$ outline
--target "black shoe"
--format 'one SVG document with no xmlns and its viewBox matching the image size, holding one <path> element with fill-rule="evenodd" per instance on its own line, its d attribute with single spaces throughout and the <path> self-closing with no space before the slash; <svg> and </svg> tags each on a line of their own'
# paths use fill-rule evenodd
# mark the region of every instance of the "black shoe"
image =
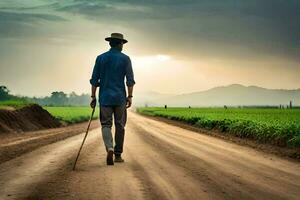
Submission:
<svg viewBox="0 0 300 200">
<path fill-rule="evenodd" d="M 122 155 L 115 155 L 114 163 L 115 162 L 124 162 L 124 159 L 120 156 Z"/>
<path fill-rule="evenodd" d="M 107 153 L 107 160 L 106 158 L 107 165 L 114 165 L 114 161 L 113 158 L 114 152 L 111 150 L 110 149 Z"/>
</svg>

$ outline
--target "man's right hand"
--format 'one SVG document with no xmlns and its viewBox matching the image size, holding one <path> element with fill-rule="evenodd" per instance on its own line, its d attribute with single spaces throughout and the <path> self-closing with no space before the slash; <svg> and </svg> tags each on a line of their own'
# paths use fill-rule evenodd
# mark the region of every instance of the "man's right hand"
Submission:
<svg viewBox="0 0 300 200">
<path fill-rule="evenodd" d="M 127 97 L 126 108 L 127 108 L 131 107 L 132 103 L 132 97 Z"/>
<path fill-rule="evenodd" d="M 96 98 L 94 97 L 92 97 L 92 99 L 90 103 L 90 106 L 93 110 L 96 106 Z"/>
</svg>

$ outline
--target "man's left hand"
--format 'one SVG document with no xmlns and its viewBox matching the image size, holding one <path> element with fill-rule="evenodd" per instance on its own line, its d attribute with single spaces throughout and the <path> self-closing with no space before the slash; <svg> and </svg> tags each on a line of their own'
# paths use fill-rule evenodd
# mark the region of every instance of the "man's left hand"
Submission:
<svg viewBox="0 0 300 200">
<path fill-rule="evenodd" d="M 90 106 L 93 110 L 96 106 L 96 98 L 95 97 L 93 98 L 92 99 L 90 103 Z"/>
</svg>

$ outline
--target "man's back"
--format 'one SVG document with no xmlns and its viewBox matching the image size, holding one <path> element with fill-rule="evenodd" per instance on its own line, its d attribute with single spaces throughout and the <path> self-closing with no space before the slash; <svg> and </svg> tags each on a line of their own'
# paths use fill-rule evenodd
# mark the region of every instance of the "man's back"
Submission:
<svg viewBox="0 0 300 200">
<path fill-rule="evenodd" d="M 125 88 L 124 79 L 126 76 L 126 82 L 127 86 L 134 85 L 133 75 L 131 63 L 130 58 L 119 50 L 115 48 L 111 48 L 110 50 L 104 53 L 97 57 L 92 77 L 91 84 L 96 86 L 100 86 L 100 90 L 99 94 L 100 98 L 100 105 L 120 105 L 126 103 L 126 92 Z"/>
</svg>

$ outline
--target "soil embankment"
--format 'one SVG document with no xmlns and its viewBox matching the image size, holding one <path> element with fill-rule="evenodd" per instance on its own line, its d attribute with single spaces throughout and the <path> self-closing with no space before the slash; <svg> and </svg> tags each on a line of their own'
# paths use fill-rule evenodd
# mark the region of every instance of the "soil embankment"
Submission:
<svg viewBox="0 0 300 200">
<path fill-rule="evenodd" d="M 15 133 L 29 131 L 33 131 L 50 128 L 56 128 L 61 126 L 61 123 L 55 118 L 47 111 L 45 110 L 40 106 L 36 104 L 26 106 L 20 109 L 14 110 L 8 110 L 4 109 L 0 110 L 0 134 L 3 133 Z"/>
<path fill-rule="evenodd" d="M 20 109 L 15 110 L 11 109 L 4 109 L 0 110 L 0 163 L 5 162 L 25 154 L 45 145 L 56 142 L 86 131 L 86 129 L 88 122 L 80 123 L 68 126 L 64 126 L 54 117 L 47 111 L 38 105 L 34 104 L 34 105 L 27 106 Z M 99 127 L 99 123 L 95 119 L 91 125 L 90 129 L 93 129 Z"/>
</svg>

